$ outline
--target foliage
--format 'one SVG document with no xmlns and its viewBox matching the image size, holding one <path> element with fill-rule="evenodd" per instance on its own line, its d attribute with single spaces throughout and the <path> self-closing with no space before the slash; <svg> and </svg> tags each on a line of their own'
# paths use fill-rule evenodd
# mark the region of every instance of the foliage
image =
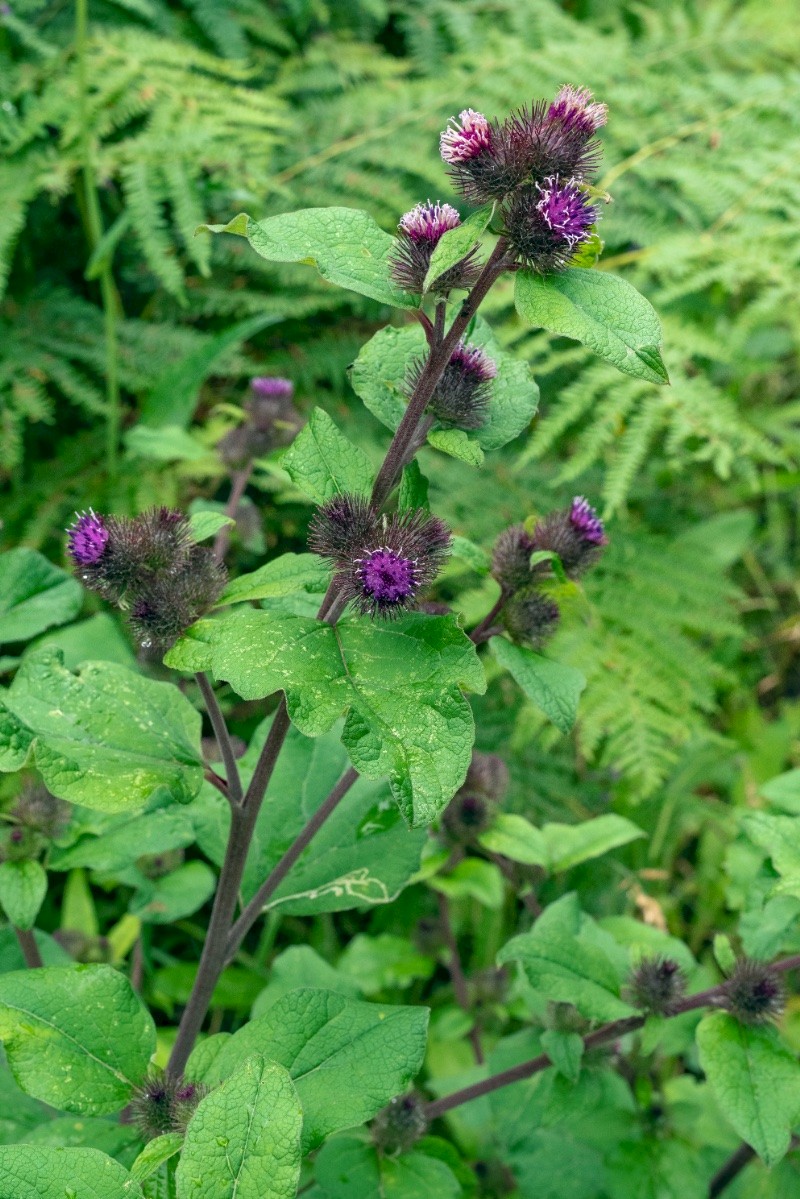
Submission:
<svg viewBox="0 0 800 1199">
<path fill-rule="evenodd" d="M 800 1115 L 796 989 L 800 899 L 797 512 L 791 496 L 798 480 L 796 245 L 798 36 L 788 3 L 730 5 L 372 0 L 341 4 L 117 0 L 63 6 L 20 0 L 0 13 L 0 770 L 0 1168 L 11 1199 L 48 1195 L 350 1199 L 476 1199 L 789 1196 L 798 1189 Z M 443 173 L 436 141 L 450 114 L 468 106 L 498 118 L 567 81 L 588 86 L 611 108 L 593 197 L 603 208 L 598 228 L 563 274 L 501 273 L 476 317 L 461 296 L 434 320 L 436 298 L 403 291 L 392 273 L 398 217 L 428 196 L 457 205 L 465 221 L 434 249 L 423 290 L 476 246 L 482 263 L 498 237 L 502 204 L 470 211 Z M 66 549 L 62 532 L 77 508 L 127 517 L 154 506 L 189 511 L 193 553 L 225 557 L 231 575 L 215 609 L 190 627 L 163 660 L 125 630 L 136 596 Z M 453 531 L 452 554 L 423 610 L 383 622 L 336 606 L 344 550 L 308 552 L 312 505 L 368 503 L 385 539 L 359 546 L 357 564 L 396 550 L 383 509 L 441 517 Z M 478 429 L 432 419 L 385 473 L 425 360 L 463 317 L 462 336 L 494 362 L 489 419 Z M 611 544 L 587 574 L 556 547 L 526 553 L 517 622 L 491 547 L 510 525 L 524 541 L 567 514 L 576 489 L 599 507 Z M 297 403 L 260 419 L 248 379 L 287 376 Z M 653 962 L 668 962 L 675 993 L 647 1005 Z"/>
</svg>

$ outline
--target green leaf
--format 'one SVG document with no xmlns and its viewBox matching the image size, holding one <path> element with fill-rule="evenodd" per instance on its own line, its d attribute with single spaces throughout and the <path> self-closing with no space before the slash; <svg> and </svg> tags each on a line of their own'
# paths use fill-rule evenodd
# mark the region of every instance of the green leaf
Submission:
<svg viewBox="0 0 800 1199">
<path fill-rule="evenodd" d="M 481 846 L 488 850 L 520 863 L 547 867 L 549 863 L 548 847 L 542 832 L 522 816 L 508 813 L 498 813 L 490 826 L 478 839 Z"/>
<path fill-rule="evenodd" d="M 582 917 L 574 894 L 569 894 L 549 906 L 530 931 L 513 938 L 500 951 L 497 959 L 500 964 L 515 960 L 520 962 L 532 987 L 547 999 L 574 1004 L 589 1019 L 608 1021 L 632 1015 L 635 1010 L 620 998 L 620 978 L 617 968 L 602 946 L 602 934 L 598 939 L 596 926 Z"/>
<path fill-rule="evenodd" d="M 193 513 L 190 518 L 189 523 L 192 538 L 197 544 L 216 535 L 219 530 L 227 526 L 233 526 L 236 522 L 231 518 L 223 513 L 211 510 L 200 510 Z"/>
<path fill-rule="evenodd" d="M 311 413 L 309 420 L 282 459 L 282 465 L 297 486 L 320 505 L 334 496 L 345 492 L 367 495 L 371 490 L 374 474 L 366 454 L 342 434 L 324 409 L 315 408 Z"/>
<path fill-rule="evenodd" d="M 213 895 L 216 884 L 216 875 L 206 863 L 198 861 L 189 861 L 176 870 L 138 890 L 130 904 L 130 912 L 140 918 L 143 923 L 160 924 L 170 924 L 196 912 Z"/>
<path fill-rule="evenodd" d="M 583 1038 L 577 1032 L 564 1032 L 553 1029 L 547 1029 L 541 1035 L 542 1047 L 559 1073 L 571 1082 L 575 1082 L 580 1074 L 584 1048 Z"/>
<path fill-rule="evenodd" d="M 800 1064 L 781 1042 L 775 1028 L 744 1026 L 727 1013 L 718 1012 L 706 1016 L 697 1027 L 697 1040 L 700 1062 L 722 1113 L 741 1137 L 754 1148 L 767 1166 L 773 1166 L 785 1155 L 790 1143 L 792 1129 L 800 1117 Z"/>
<path fill-rule="evenodd" d="M 372 1118 L 393 1096 L 404 1091 L 420 1069 L 425 1050 L 428 1009 L 421 1007 L 396 1007 L 360 1002 L 329 991 L 306 989 L 294 991 L 277 1001 L 265 1014 L 246 1025 L 224 1044 L 205 1078 L 209 1086 L 231 1074 L 255 1050 L 268 1045 L 270 1057 L 287 1068 L 294 1081 L 303 1111 L 303 1147 L 305 1153 L 333 1132 L 360 1124 Z"/>
<path fill-rule="evenodd" d="M 3 1199 L 141 1199 L 142 1191 L 122 1165 L 98 1150 L 82 1148 L 52 1148 L 36 1145 L 12 1145 L 0 1147 L 0 1176 L 3 1180 Z"/>
<path fill-rule="evenodd" d="M 479 450 L 497 450 L 518 436 L 528 426 L 538 407 L 539 391 L 526 363 L 514 355 L 503 350 L 495 339 L 491 329 L 481 318 L 477 318 L 469 334 L 469 343 L 482 347 L 497 365 L 497 374 L 491 385 L 492 396 L 486 423 L 468 437 L 460 430 L 434 428 L 434 437 L 428 436 L 431 444 L 474 464 L 480 464 Z M 407 403 L 406 380 L 409 364 L 425 352 L 426 346 L 423 330 L 417 325 L 401 328 L 387 327 L 379 331 L 361 350 L 351 370 L 351 384 L 368 409 L 393 432 L 402 418 Z M 438 437 L 453 433 L 463 434 L 460 438 Z"/>
<path fill-rule="evenodd" d="M 668 383 L 669 379 L 660 354 L 662 335 L 659 319 L 649 302 L 626 279 L 598 270 L 575 268 L 544 277 L 530 271 L 519 271 L 516 276 L 515 299 L 517 310 L 523 319 L 550 332 L 577 340 L 624 373 L 658 384 Z"/>
<path fill-rule="evenodd" d="M 471 856 L 461 861 L 446 875 L 436 875 L 429 884 L 436 890 L 452 898 L 473 898 L 487 908 L 497 911 L 502 907 L 504 898 L 504 886 L 502 874 L 495 864 Z"/>
<path fill-rule="evenodd" d="M 4 1043 L 9 1065 L 20 1087 L 29 1094 L 65 1111 L 97 1115 L 121 1110 L 131 1097 L 132 1087 L 142 1079 L 155 1048 L 155 1026 L 125 977 L 106 965 L 76 965 L 15 972 L 0 976 L 0 1038 Z"/>
<path fill-rule="evenodd" d="M 98 612 L 89 618 L 47 633 L 36 640 L 26 653 L 36 652 L 46 647 L 60 651 L 67 669 L 75 670 L 86 661 L 109 661 L 137 670 L 137 664 L 128 639 L 122 632 L 119 622 L 107 612 Z"/>
<path fill-rule="evenodd" d="M 5 699 L 6 706 L 33 735 L 36 764 L 46 785 L 54 794 L 85 806 L 111 812 L 144 806 L 156 788 L 165 787 L 178 802 L 188 802 L 196 793 L 204 777 L 199 745 L 201 718 L 185 697 L 170 684 L 148 680 L 123 667 L 107 662 L 86 663 L 77 676 L 65 669 L 60 652 L 47 648 L 28 653 Z"/>
<path fill-rule="evenodd" d="M 13 772 L 24 766 L 28 758 L 33 740 L 32 732 L 6 707 L 4 701 L 8 693 L 0 693 L 0 771 Z"/>
<path fill-rule="evenodd" d="M 132 1164 L 130 1172 L 133 1179 L 139 1183 L 143 1182 L 159 1168 L 163 1162 L 167 1161 L 181 1150 L 184 1139 L 183 1133 L 170 1133 L 159 1136 L 148 1142 Z"/>
<path fill-rule="evenodd" d="M 429 503 L 428 494 L 429 486 L 427 478 L 423 475 L 418 463 L 415 459 L 403 468 L 398 494 L 398 510 L 402 511 L 422 508 L 429 511 Z"/>
<path fill-rule="evenodd" d="M 790 813 L 800 815 L 800 769 L 793 769 L 770 780 L 759 788 L 761 793 L 769 802 Z"/>
<path fill-rule="evenodd" d="M 114 873 L 130 865 L 132 857 L 163 853 L 191 845 L 195 838 L 194 827 L 191 810 L 185 807 L 170 807 L 131 816 L 125 815 L 107 818 L 103 821 L 101 833 L 93 837 L 83 837 L 75 844 L 65 849 L 53 848 L 49 860 L 50 869 L 67 870 L 79 867 L 87 867 L 100 872 Z"/>
<path fill-rule="evenodd" d="M 541 833 L 548 850 L 550 871 L 554 873 L 566 870 L 579 863 L 602 855 L 612 849 L 626 844 L 645 835 L 642 829 L 629 820 L 615 814 L 608 814 L 574 825 L 551 823 L 543 825 Z"/>
<path fill-rule="evenodd" d="M 432 429 L 427 436 L 428 443 L 434 448 L 470 465 L 479 466 L 484 462 L 484 454 L 482 448 L 476 441 L 472 440 L 464 430 L 452 428 L 446 429 Z"/>
<path fill-rule="evenodd" d="M 457 227 L 446 232 L 436 244 L 423 285 L 423 291 L 427 292 L 435 280 L 462 260 L 477 243 L 491 221 L 495 205 L 491 203 L 482 207 L 472 214 Z"/>
<path fill-rule="evenodd" d="M 269 901 L 269 907 L 297 916 L 391 902 L 414 875 L 426 837 L 425 830 L 408 830 L 385 781 L 373 782 L 360 777 L 342 799 Z M 260 810 L 243 877 L 242 893 L 250 899 L 339 779 L 348 763 L 337 728 L 313 740 L 291 727 Z M 230 805 L 208 785 L 192 809 L 199 814 L 198 837 L 204 851 L 218 866 L 222 863 L 230 825 Z M 239 765 L 245 783 L 249 780 L 269 725 L 264 723 Z"/>
<path fill-rule="evenodd" d="M 585 676 L 573 667 L 552 660 L 525 648 L 519 647 L 501 637 L 492 637 L 489 642 L 492 652 L 501 666 L 508 670 L 527 696 L 556 726 L 563 733 L 569 733 L 575 723 L 579 698 L 586 684 Z"/>
<path fill-rule="evenodd" d="M 790 876 L 800 876 L 800 830 L 796 816 L 776 816 L 761 812 L 752 812 L 745 815 L 742 820 L 744 830 L 751 840 L 768 854 L 777 872 Z"/>
<path fill-rule="evenodd" d="M 0 864 L 0 903 L 11 923 L 20 929 L 30 930 L 34 924 L 47 890 L 47 874 L 38 861 L 28 859 L 19 861 L 6 861 Z"/>
<path fill-rule="evenodd" d="M 370 215 L 364 211 L 340 207 L 306 209 L 279 215 L 257 223 L 246 214 L 240 214 L 226 225 L 201 225 L 200 229 L 215 233 L 226 232 L 246 237 L 252 247 L 261 257 L 274 262 L 297 262 L 315 266 L 322 277 L 337 286 L 348 289 L 395 307 L 414 309 L 419 306 L 418 298 L 398 288 L 391 278 L 389 259 L 395 245 L 395 239 L 381 229 Z"/>
<path fill-rule="evenodd" d="M 19 547 L 0 554 L 0 644 L 28 640 L 51 626 L 63 624 L 73 619 L 79 612 L 82 601 L 82 589 L 77 580 L 51 563 L 37 551 L 26 547 Z"/>
<path fill-rule="evenodd" d="M 284 689 L 290 716 L 299 729 L 311 737 L 327 731 L 345 710 L 347 714 L 342 738 L 355 768 L 370 779 L 388 775 L 394 798 L 410 826 L 431 823 L 463 782 L 470 759 L 474 727 L 471 710 L 460 689 L 485 690 L 484 672 L 474 648 L 453 618 L 413 614 L 381 626 L 362 619 L 341 619 L 335 629 L 320 621 L 302 617 L 282 617 L 239 607 L 218 621 L 200 623 L 167 654 L 166 663 L 179 669 L 197 660 L 197 641 L 204 642 L 203 661 L 219 680 L 225 678 L 243 699 L 257 699 Z"/>
<path fill-rule="evenodd" d="M 353 1137 L 338 1137 L 326 1143 L 315 1160 L 315 1176 L 324 1190 L 325 1199 L 431 1199 L 459 1199 L 463 1192 L 460 1184 L 454 1173 L 444 1161 L 417 1151 L 395 1157 L 379 1154 L 374 1146 Z"/>
<path fill-rule="evenodd" d="M 421 953 L 407 938 L 387 933 L 374 935 L 358 934 L 349 941 L 338 962 L 338 969 L 355 981 L 364 994 L 371 995 L 394 988 L 405 989 L 418 979 L 429 979 L 437 965 L 432 958 Z M 335 990 L 342 991 L 338 985 Z"/>
<path fill-rule="evenodd" d="M 330 580 L 330 567 L 323 559 L 313 554 L 285 553 L 254 571 L 240 576 L 230 582 L 217 603 L 221 605 L 252 601 L 289 595 L 297 591 L 316 593 L 325 591 Z"/>
<path fill-rule="evenodd" d="M 167 426 L 187 427 L 194 413 L 202 384 L 228 353 L 266 327 L 280 322 L 284 318 L 266 313 L 259 313 L 235 324 L 221 333 L 203 339 L 202 344 L 171 364 L 162 374 L 142 403 L 140 416 L 143 424 L 161 429 Z"/>
<path fill-rule="evenodd" d="M 295 1199 L 301 1164 L 300 1135 L 303 1119 L 297 1093 L 286 1070 L 257 1053 L 245 1061 L 225 1083 L 201 1101 L 188 1125 L 184 1146 L 176 1173 L 177 1199 Z"/>
<path fill-rule="evenodd" d="M 308 945 L 292 945 L 279 954 L 270 965 L 270 982 L 259 994 L 251 1009 L 253 1018 L 263 1015 L 274 1003 L 288 993 L 301 987 L 312 987 L 336 992 L 352 998 L 357 998 L 363 989 L 360 977 L 357 982 L 342 972 L 341 967 L 335 968 Z M 375 938 L 367 938 L 371 944 Z M 352 947 L 352 940 L 347 947 Z"/>
</svg>

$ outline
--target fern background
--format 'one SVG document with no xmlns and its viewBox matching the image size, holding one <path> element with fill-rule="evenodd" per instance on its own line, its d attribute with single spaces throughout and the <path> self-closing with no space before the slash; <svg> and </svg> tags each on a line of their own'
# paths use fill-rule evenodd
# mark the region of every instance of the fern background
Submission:
<svg viewBox="0 0 800 1199">
<path fill-rule="evenodd" d="M 800 681 L 797 557 L 800 432 L 797 198 L 800 193 L 800 32 L 793 0 L 742 3 L 515 0 L 353 0 L 346 4 L 249 0 L 92 0 L 84 119 L 71 6 L 19 0 L 0 14 L 0 506 L 3 540 L 62 552 L 61 530 L 73 510 L 104 496 L 120 512 L 155 502 L 225 501 L 228 482 L 213 449 L 254 373 L 290 374 L 304 406 L 322 402 L 377 455 L 384 435 L 348 387 L 347 366 L 388 315 L 377 303 L 328 288 L 305 268 L 267 266 L 237 239 L 194 237 L 195 226 L 247 209 L 256 218 L 298 207 L 337 204 L 367 208 L 386 229 L 424 197 L 451 200 L 437 153 L 437 135 L 450 113 L 468 105 L 494 115 L 569 81 L 589 85 L 610 107 L 601 185 L 613 197 L 602 216 L 603 268 L 622 273 L 646 293 L 663 318 L 669 389 L 616 374 L 573 343 L 521 327 L 507 287 L 492 295 L 486 313 L 503 344 L 531 362 L 542 387 L 542 408 L 530 432 L 477 473 L 428 449 L 422 455 L 435 506 L 459 532 L 487 547 L 503 526 L 583 492 L 605 510 L 613 547 L 572 608 L 552 652 L 579 665 L 590 679 L 573 739 L 561 738 L 500 678 L 476 705 L 484 747 L 499 748 L 511 758 L 516 807 L 549 818 L 631 809 L 653 835 L 648 892 L 698 945 L 723 899 L 709 882 L 708 920 L 686 925 L 685 854 L 695 870 L 719 859 L 717 812 L 697 796 L 740 803 L 750 784 L 799 761 Z M 264 549 L 301 547 L 309 513 L 272 462 L 264 462 L 253 479 L 256 531 L 236 548 L 244 567 Z M 108 343 L 99 283 L 110 272 L 126 454 L 109 498 L 103 464 Z M 190 415 L 191 451 L 157 452 L 136 431 L 151 396 Z M 103 236 L 92 239 L 84 172 L 87 161 L 99 204 Z M 468 577 L 465 611 L 485 611 L 487 584 Z"/>
</svg>

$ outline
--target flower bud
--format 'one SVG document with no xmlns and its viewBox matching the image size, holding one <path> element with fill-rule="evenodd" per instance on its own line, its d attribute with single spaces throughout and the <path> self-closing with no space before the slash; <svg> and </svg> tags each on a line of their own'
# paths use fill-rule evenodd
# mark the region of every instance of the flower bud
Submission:
<svg viewBox="0 0 800 1199">
<path fill-rule="evenodd" d="M 509 782 L 509 771 L 505 763 L 499 756 L 474 750 L 462 790 L 480 794 L 495 802 L 499 802 L 504 798 Z"/>
<path fill-rule="evenodd" d="M 546 550 L 558 554 L 565 572 L 569 578 L 578 578 L 597 562 L 608 542 L 603 523 L 594 510 L 583 497 L 575 497 L 569 509 L 552 513 L 537 523 L 531 538 L 534 550 Z"/>
<path fill-rule="evenodd" d="M 361 612 L 372 616 L 393 617 L 414 606 L 419 592 L 433 582 L 449 552 L 451 534 L 443 522 L 423 509 L 410 510 L 390 516 L 378 516 L 366 501 L 357 496 L 338 495 L 319 509 L 312 523 L 309 544 L 314 551 L 333 560 L 336 568 L 335 578 L 345 598 Z"/>
<path fill-rule="evenodd" d="M 184 849 L 174 849 L 151 854 L 144 855 L 136 860 L 136 866 L 142 875 L 151 880 L 156 880 L 164 877 L 178 868 L 183 864 L 185 857 Z"/>
<path fill-rule="evenodd" d="M 744 1023 L 754 1025 L 767 1023 L 780 1017 L 785 1007 L 786 995 L 781 977 L 769 964 L 745 957 L 739 959 L 723 986 L 723 1004 L 731 1014 Z"/>
<path fill-rule="evenodd" d="M 530 558 L 535 545 L 523 525 L 516 525 L 508 528 L 501 533 L 496 541 L 493 552 L 491 572 L 505 593 L 512 593 L 531 582 Z"/>
<path fill-rule="evenodd" d="M 502 618 L 506 628 L 514 641 L 534 649 L 541 649 L 555 634 L 560 618 L 560 611 L 556 602 L 532 586 L 520 590 L 511 597 L 502 612 Z"/>
<path fill-rule="evenodd" d="M 492 802 L 484 795 L 469 792 L 462 789 L 452 799 L 442 815 L 442 826 L 450 842 L 457 845 L 472 845 L 493 821 Z"/>
<path fill-rule="evenodd" d="M 410 1149 L 427 1132 L 428 1124 L 421 1098 L 412 1092 L 406 1095 L 396 1097 L 376 1115 L 371 1126 L 371 1133 L 374 1144 L 385 1153 L 392 1154 L 404 1152 Z"/>
<path fill-rule="evenodd" d="M 300 415 L 292 401 L 294 390 L 293 384 L 288 379 L 277 377 L 256 377 L 251 380 L 251 395 L 244 406 L 246 421 L 227 432 L 217 447 L 223 462 L 231 469 L 240 469 L 253 459 L 264 455 L 272 449 L 290 443 L 302 423 Z"/>
<path fill-rule="evenodd" d="M 479 1194 L 482 1199 L 504 1199 L 508 1196 L 519 1194 L 515 1177 L 510 1168 L 499 1159 L 477 1160 L 474 1166 L 474 1171 L 480 1187 Z"/>
<path fill-rule="evenodd" d="M 491 381 L 496 377 L 497 369 L 495 362 L 478 346 L 469 346 L 461 341 L 456 347 L 436 386 L 428 408 L 442 423 L 466 430 L 478 429 L 485 424 L 492 395 Z M 413 390 L 421 372 L 421 367 L 418 363 L 409 374 L 409 393 Z"/>
<path fill-rule="evenodd" d="M 42 783 L 29 783 L 22 789 L 10 814 L 16 824 L 48 840 L 56 839 L 64 832 L 70 820 L 72 810 L 68 804 L 52 795 Z"/>
<path fill-rule="evenodd" d="M 390 260 L 392 276 L 397 284 L 405 290 L 415 293 L 421 293 L 436 245 L 445 233 L 461 224 L 459 213 L 451 205 L 428 202 L 418 205 L 403 216 L 399 222 L 397 243 Z M 475 246 L 464 258 L 437 278 L 430 289 L 434 294 L 446 294 L 455 288 L 470 288 L 477 278 L 480 268 L 474 260 L 477 250 Z"/>
<path fill-rule="evenodd" d="M 174 1132 L 183 1132 L 200 1100 L 208 1091 L 203 1085 L 174 1078 L 154 1069 L 135 1090 L 129 1109 L 132 1122 L 139 1130 L 144 1140 L 151 1140 L 158 1136 Z"/>
<path fill-rule="evenodd" d="M 427 409 L 443 424 L 466 430 L 478 429 L 485 424 L 492 395 L 491 381 L 496 377 L 497 369 L 495 362 L 479 347 L 467 345 L 461 341 L 456 347 L 436 386 Z M 405 387 L 408 397 L 412 395 L 422 374 L 423 362 L 418 360 L 411 365 L 405 381 Z"/>
<path fill-rule="evenodd" d="M 588 198 L 574 178 L 564 180 L 555 174 L 516 191 L 504 207 L 503 216 L 511 252 L 519 263 L 540 273 L 545 274 L 564 269 L 582 244 L 589 240 L 593 226 L 599 218 L 599 210 Z"/>
<path fill-rule="evenodd" d="M 644 1012 L 660 1015 L 668 1015 L 676 1002 L 685 994 L 686 980 L 684 973 L 677 962 L 661 955 L 642 959 L 632 972 L 627 987 L 627 996 L 632 1005 Z"/>
</svg>

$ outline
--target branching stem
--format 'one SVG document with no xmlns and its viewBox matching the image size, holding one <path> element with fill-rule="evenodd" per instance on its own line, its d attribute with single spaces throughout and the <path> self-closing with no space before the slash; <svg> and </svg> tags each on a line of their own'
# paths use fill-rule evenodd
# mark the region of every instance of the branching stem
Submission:
<svg viewBox="0 0 800 1199">
<path fill-rule="evenodd" d="M 551 1059 L 544 1053 L 537 1057 L 498 1073 L 428 1104 L 425 1109 L 428 1119 L 432 1120 L 474 1099 L 480 1098 L 503 1087 L 528 1078 L 552 1066 Z M 618 1039 L 642 1027 L 647 1017 L 642 1014 L 618 1020 L 605 1025 L 588 1034 L 584 1039 L 584 1051 L 589 1050 Z M 677 1001 L 666 1015 L 672 1017 L 708 1006 L 720 1006 L 724 996 L 724 983 Z M 786 972 L 800 968 L 800 955 L 796 955 L 773 964 L 772 969 L 778 972 Z"/>
<path fill-rule="evenodd" d="M 290 723 L 285 696 L 282 696 L 250 783 L 240 803 L 231 807 L 231 829 L 206 938 L 192 991 L 183 1014 L 167 1069 L 172 1076 L 180 1077 L 203 1022 L 219 975 L 263 907 L 266 888 L 268 898 L 343 795 L 334 790 L 295 841 L 234 926 L 234 916 L 246 860 L 257 818 Z M 446 334 L 444 330 L 445 306 L 441 302 L 437 307 L 429 355 L 373 485 L 371 500 L 376 510 L 381 509 L 393 488 L 418 431 L 421 419 L 454 349 L 493 284 L 505 268 L 506 240 L 501 236 Z M 339 588 L 331 583 L 316 618 L 335 625 L 345 606 Z M 258 899 L 258 911 L 252 907 Z"/>
</svg>

